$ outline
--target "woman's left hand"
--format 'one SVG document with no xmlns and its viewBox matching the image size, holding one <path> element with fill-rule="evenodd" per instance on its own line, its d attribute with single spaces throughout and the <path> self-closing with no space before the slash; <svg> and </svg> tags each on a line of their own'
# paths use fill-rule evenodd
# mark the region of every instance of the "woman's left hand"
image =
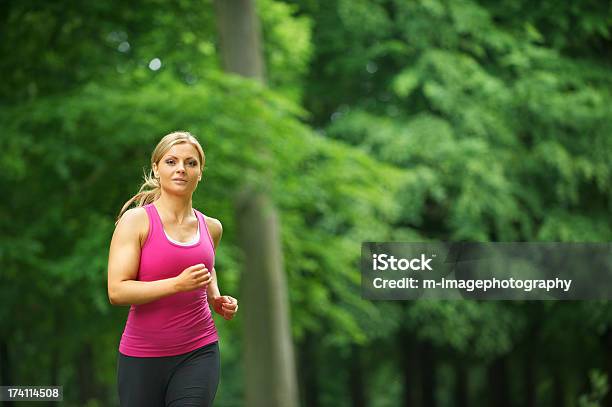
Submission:
<svg viewBox="0 0 612 407">
<path fill-rule="evenodd" d="M 238 310 L 238 301 L 234 298 L 230 296 L 225 295 L 221 296 L 213 298 L 213 306 L 214 310 L 226 320 L 231 320 L 234 316 Z"/>
</svg>

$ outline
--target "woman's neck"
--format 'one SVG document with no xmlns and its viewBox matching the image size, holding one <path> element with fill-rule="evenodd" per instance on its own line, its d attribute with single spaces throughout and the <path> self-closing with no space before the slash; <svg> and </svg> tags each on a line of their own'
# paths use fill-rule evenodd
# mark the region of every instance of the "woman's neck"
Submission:
<svg viewBox="0 0 612 407">
<path fill-rule="evenodd" d="M 169 196 L 163 193 L 154 203 L 159 212 L 161 210 L 170 221 L 175 222 L 180 225 L 193 214 L 192 203 L 191 196 L 187 199 L 179 196 Z"/>
</svg>

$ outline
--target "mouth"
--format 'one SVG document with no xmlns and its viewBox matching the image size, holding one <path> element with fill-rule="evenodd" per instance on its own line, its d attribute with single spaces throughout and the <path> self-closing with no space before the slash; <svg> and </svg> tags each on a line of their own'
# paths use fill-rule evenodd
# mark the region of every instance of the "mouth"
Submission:
<svg viewBox="0 0 612 407">
<path fill-rule="evenodd" d="M 172 179 L 172 181 L 180 183 L 187 183 L 187 180 L 183 179 Z"/>
</svg>

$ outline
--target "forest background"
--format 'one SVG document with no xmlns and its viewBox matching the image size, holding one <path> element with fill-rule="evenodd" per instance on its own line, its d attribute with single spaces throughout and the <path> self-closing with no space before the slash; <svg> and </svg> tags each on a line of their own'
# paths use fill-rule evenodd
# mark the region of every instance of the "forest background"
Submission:
<svg viewBox="0 0 612 407">
<path fill-rule="evenodd" d="M 612 308 L 608 302 L 515 302 L 435 301 L 377 302 L 361 299 L 358 263 L 361 241 L 512 241 L 611 242 L 612 238 L 612 6 L 608 1 L 444 0 L 257 0 L 256 13 L 260 28 L 264 78 L 257 80 L 227 72 L 221 59 L 218 16 L 213 1 L 107 1 L 89 2 L 21 0 L 0 2 L 0 189 L 0 376 L 2 384 L 25 385 L 62 384 L 65 406 L 117 406 L 115 374 L 118 343 L 128 308 L 111 306 L 105 289 L 108 248 L 118 210 L 137 190 L 154 145 L 166 133 L 183 128 L 197 135 L 207 153 L 205 176 L 194 197 L 194 207 L 224 223 L 224 233 L 216 263 L 221 291 L 239 298 L 241 274 L 248 269 L 237 238 L 236 194 L 245 180 L 265 192 L 278 211 L 300 406 L 612 406 Z M 222 376 L 215 406 L 245 406 L 243 350 L 250 337 L 242 329 L 242 314 L 232 321 L 215 318 L 221 336 Z"/>
</svg>

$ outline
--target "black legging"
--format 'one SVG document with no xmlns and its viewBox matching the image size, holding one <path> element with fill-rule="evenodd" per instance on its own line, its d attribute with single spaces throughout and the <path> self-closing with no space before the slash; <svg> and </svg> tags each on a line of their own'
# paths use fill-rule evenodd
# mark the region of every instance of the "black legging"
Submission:
<svg viewBox="0 0 612 407">
<path fill-rule="evenodd" d="M 218 342 L 215 342 L 185 354 L 165 357 L 131 357 L 119 353 L 117 367 L 117 377 L 120 407 L 180 407 L 187 406 L 208 407 L 212 406 L 219 381 L 220 362 Z"/>
</svg>

